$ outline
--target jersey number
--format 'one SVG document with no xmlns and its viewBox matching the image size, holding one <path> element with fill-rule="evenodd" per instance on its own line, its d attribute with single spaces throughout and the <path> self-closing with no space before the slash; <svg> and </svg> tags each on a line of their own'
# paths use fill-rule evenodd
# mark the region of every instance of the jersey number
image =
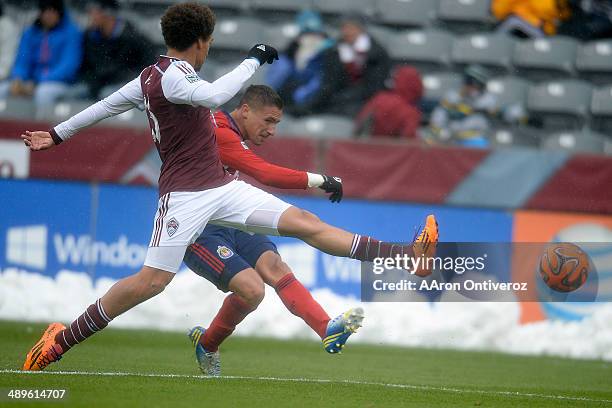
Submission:
<svg viewBox="0 0 612 408">
<path fill-rule="evenodd" d="M 144 103 L 147 114 L 153 125 L 151 128 L 152 135 L 153 139 L 154 142 L 159 143 L 160 143 L 160 138 L 161 138 L 159 126 L 159 123 L 156 117 L 151 110 L 149 100 L 147 96 L 144 96 Z"/>
</svg>

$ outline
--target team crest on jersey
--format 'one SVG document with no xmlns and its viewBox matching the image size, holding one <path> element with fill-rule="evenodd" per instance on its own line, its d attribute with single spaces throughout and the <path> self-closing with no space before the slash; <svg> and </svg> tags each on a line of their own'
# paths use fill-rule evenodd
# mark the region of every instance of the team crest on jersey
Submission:
<svg viewBox="0 0 612 408">
<path fill-rule="evenodd" d="M 179 227 L 179 222 L 173 217 L 168 221 L 166 226 L 168 235 L 171 237 L 175 234 Z"/>
<path fill-rule="evenodd" d="M 196 74 L 194 73 L 192 73 L 185 76 L 185 77 L 188 82 L 193 83 L 200 81 L 200 77 Z"/>
<path fill-rule="evenodd" d="M 234 255 L 233 251 L 229 248 L 225 246 L 218 246 L 217 251 L 218 254 L 220 258 L 225 259 L 227 259 Z"/>
</svg>

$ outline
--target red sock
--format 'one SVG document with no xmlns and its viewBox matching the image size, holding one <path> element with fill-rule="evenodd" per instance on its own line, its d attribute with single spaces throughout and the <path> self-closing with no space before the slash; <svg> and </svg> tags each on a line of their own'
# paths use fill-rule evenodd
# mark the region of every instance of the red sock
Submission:
<svg viewBox="0 0 612 408">
<path fill-rule="evenodd" d="M 225 298 L 222 306 L 217 314 L 204 334 L 200 339 L 200 344 L 208 351 L 217 351 L 219 346 L 234 330 L 237 325 L 250 313 L 256 309 L 256 307 L 251 306 L 235 294 L 231 294 Z"/>
<path fill-rule="evenodd" d="M 292 273 L 288 273 L 278 281 L 275 288 L 278 295 L 284 304 L 291 313 L 303 319 L 308 326 L 309 326 L 323 339 L 325 336 L 327 325 L 330 319 L 318 302 L 316 302 L 310 293 L 295 277 Z"/>
</svg>

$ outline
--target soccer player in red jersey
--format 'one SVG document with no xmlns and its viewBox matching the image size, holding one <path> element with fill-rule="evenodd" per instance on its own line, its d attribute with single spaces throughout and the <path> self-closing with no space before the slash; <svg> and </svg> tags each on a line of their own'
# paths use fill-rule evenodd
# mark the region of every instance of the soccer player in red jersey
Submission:
<svg viewBox="0 0 612 408">
<path fill-rule="evenodd" d="M 264 283 L 273 287 L 288 310 L 305 321 L 322 340 L 326 351 L 333 353 L 340 352 L 349 336 L 360 327 L 364 312 L 359 308 L 350 309 L 332 321 L 326 312 L 314 299 L 310 293 L 296 278 L 287 264 L 283 262 L 274 244 L 264 235 L 247 233 L 236 229 L 217 225 L 213 222 L 205 227 L 204 231 L 186 251 L 184 261 L 191 270 L 204 277 L 224 292 L 231 292 L 207 330 L 197 325 L 188 333 L 196 350 L 196 358 L 203 373 L 210 376 L 220 376 L 219 346 L 233 331 L 238 323 L 258 307 L 265 294 Z M 248 144 L 261 145 L 275 134 L 277 125 L 282 117 L 283 102 L 279 95 L 270 87 L 263 85 L 251 85 L 240 100 L 238 108 L 231 112 L 219 111 L 214 113 L 215 132 L 221 160 L 229 173 L 238 177 L 239 172 L 251 176 L 261 183 L 279 188 L 298 189 L 318 187 L 329 193 L 331 202 L 339 202 L 342 197 L 342 184 L 339 178 L 299 171 L 271 164 L 258 156 L 249 148 Z"/>
<path fill-rule="evenodd" d="M 237 93 L 260 65 L 272 62 L 278 58 L 276 50 L 268 45 L 258 44 L 251 49 L 246 59 L 233 70 L 212 83 L 202 80 L 197 73 L 202 67 L 213 39 L 215 16 L 207 6 L 197 3 L 179 3 L 168 8 L 161 19 L 162 32 L 168 51 L 132 81 L 105 99 L 94 104 L 47 132 L 42 131 L 26 132 L 21 137 L 32 151 L 45 150 L 68 139 L 79 131 L 103 119 L 140 106 L 145 106 L 153 139 L 162 161 L 159 183 L 159 203 L 153 226 L 153 231 L 143 268 L 137 273 L 120 280 L 67 327 L 59 323 L 52 323 L 27 355 L 23 370 L 41 370 L 59 359 L 71 348 L 107 326 L 111 320 L 137 305 L 162 292 L 178 271 L 187 247 L 195 241 L 210 220 L 248 231 L 295 237 L 327 253 L 367 261 L 397 253 L 414 255 L 413 245 L 395 245 L 345 231 L 327 224 L 311 214 L 241 181 L 237 180 L 225 170 L 220 161 L 210 109 L 222 105 Z M 432 256 L 438 236 L 434 217 L 430 216 L 421 234 L 424 245 L 414 247 L 421 254 Z"/>
</svg>

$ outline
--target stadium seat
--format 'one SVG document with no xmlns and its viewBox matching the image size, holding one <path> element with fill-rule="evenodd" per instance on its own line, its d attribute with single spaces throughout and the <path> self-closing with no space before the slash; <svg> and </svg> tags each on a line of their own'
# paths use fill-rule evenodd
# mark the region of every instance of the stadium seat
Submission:
<svg viewBox="0 0 612 408">
<path fill-rule="evenodd" d="M 502 34 L 488 33 L 487 32 L 465 35 L 455 40 L 452 49 L 452 58 L 454 62 L 462 66 L 473 64 L 480 64 L 499 73 L 506 73 L 511 67 L 511 58 L 515 45 L 516 41 L 510 37 Z"/>
<path fill-rule="evenodd" d="M 298 134 L 294 134 L 294 130 L 297 126 L 296 127 L 295 122 L 300 120 L 290 115 L 285 113 L 282 118 L 281 122 L 277 125 L 276 130 L 276 136 L 283 137 L 302 137 L 303 135 Z"/>
<path fill-rule="evenodd" d="M 513 76 L 505 76 L 491 79 L 487 84 L 487 90 L 496 95 L 498 103 L 500 107 L 506 107 L 515 104 L 525 105 L 527 101 L 527 95 L 529 86 L 529 82 L 527 80 Z"/>
<path fill-rule="evenodd" d="M 585 77 L 598 84 L 612 83 L 612 65 L 610 61 L 612 61 L 612 40 L 601 40 L 584 43 L 578 47 L 576 62 L 576 67 L 581 76 Z"/>
<path fill-rule="evenodd" d="M 542 80 L 549 79 L 552 74 L 569 76 L 573 74 L 578 44 L 578 41 L 572 38 L 560 36 L 527 40 L 518 42 L 514 50 L 513 61 L 513 65 L 522 73 L 535 80 Z"/>
<path fill-rule="evenodd" d="M 461 88 L 463 81 L 462 75 L 454 72 L 438 72 L 436 73 L 427 73 L 423 74 L 422 78 L 424 89 L 424 99 L 432 101 L 439 101 L 449 90 Z"/>
<path fill-rule="evenodd" d="M 367 32 L 380 44 L 384 47 L 388 49 L 388 47 L 392 42 L 397 32 L 396 31 L 385 26 L 379 25 L 367 25 Z"/>
<path fill-rule="evenodd" d="M 350 13 L 351 14 L 358 13 L 366 17 L 374 15 L 375 9 L 375 0 L 313 0 L 314 8 L 323 14 L 328 16 L 331 15 L 337 17 Z"/>
<path fill-rule="evenodd" d="M 377 21 L 383 24 L 391 25 L 399 27 L 419 27 L 431 25 L 436 16 L 439 0 L 378 0 L 376 4 L 376 10 L 375 12 Z"/>
<path fill-rule="evenodd" d="M 567 150 L 575 152 L 594 153 L 604 153 L 606 137 L 605 136 L 587 129 L 575 131 L 563 131 L 552 133 L 546 136 L 542 142 L 542 147 L 549 149 L 558 149 Z"/>
<path fill-rule="evenodd" d="M 219 14 L 228 15 L 225 13 L 239 14 L 245 12 L 248 8 L 249 2 L 246 0 L 207 0 L 206 4 L 212 8 L 215 14 Z"/>
<path fill-rule="evenodd" d="M 487 28 L 494 22 L 490 12 L 490 4 L 491 0 L 440 0 L 438 15 L 438 19 L 455 31 L 458 32 L 471 32 L 477 30 L 482 30 Z"/>
<path fill-rule="evenodd" d="M 539 136 L 542 130 L 528 127 L 503 127 L 494 129 L 490 139 L 492 147 L 496 148 L 517 147 L 530 147 L 535 148 L 539 147 L 541 140 Z"/>
<path fill-rule="evenodd" d="M 612 156 L 612 139 L 609 137 L 607 137 L 604 142 L 604 152 L 607 156 L 608 155 Z"/>
<path fill-rule="evenodd" d="M 266 42 L 275 47 L 280 52 L 286 49 L 286 48 L 292 40 L 296 38 L 299 33 L 299 27 L 293 22 L 284 22 L 286 23 L 270 24 L 265 26 L 265 34 Z"/>
<path fill-rule="evenodd" d="M 249 2 L 252 9 L 256 11 L 286 12 L 296 13 L 306 9 L 312 8 L 313 4 L 312 0 L 299 1 L 291 0 L 253 0 Z M 225 0 L 218 0 L 223 1 Z"/>
<path fill-rule="evenodd" d="M 528 102 L 527 106 L 531 118 L 540 118 L 545 127 L 558 129 L 577 128 L 582 126 L 586 121 L 588 117 L 591 100 L 592 88 L 590 84 L 585 81 L 579 80 L 562 80 L 541 83 L 530 87 L 528 94 Z"/>
<path fill-rule="evenodd" d="M 51 106 L 38 109 L 36 113 L 36 119 L 47 121 L 51 123 L 59 123 L 64 121 L 94 103 L 96 101 L 87 101 L 80 100 L 76 101 L 71 101 L 59 102 Z"/>
<path fill-rule="evenodd" d="M 309 136 L 324 139 L 351 139 L 354 126 L 353 121 L 343 116 L 331 115 L 322 114 L 324 115 L 313 115 L 296 120 L 291 123 L 291 129 L 287 131 L 292 135 L 297 136 Z"/>
<path fill-rule="evenodd" d="M 591 102 L 591 113 L 593 120 L 593 127 L 597 130 L 612 135 L 612 85 L 608 85 L 601 88 L 594 89 Z"/>
<path fill-rule="evenodd" d="M 32 120 L 35 115 L 36 109 L 31 98 L 10 97 L 5 100 L 0 100 L 0 118 L 7 119 L 13 119 Z"/>
<path fill-rule="evenodd" d="M 446 69 L 450 66 L 451 62 L 452 38 L 451 34 L 445 31 L 429 29 L 427 30 L 413 30 L 398 32 L 392 39 L 388 49 L 392 59 L 396 62 L 409 63 L 423 71 L 429 71 L 437 69 Z"/>
<path fill-rule="evenodd" d="M 161 30 L 160 18 L 159 16 L 151 17 L 146 17 L 134 12 L 130 12 L 125 14 L 127 19 L 135 26 L 137 30 L 141 33 L 149 40 L 155 44 L 159 45 L 164 44 L 164 42 Z"/>
<path fill-rule="evenodd" d="M 262 31 L 264 25 L 261 21 L 251 18 L 227 18 L 217 23 L 214 32 L 214 44 L 211 48 L 211 54 L 221 59 L 229 58 L 234 61 L 238 55 L 243 54 L 244 57 L 254 43 L 260 42 L 265 40 Z"/>
</svg>

